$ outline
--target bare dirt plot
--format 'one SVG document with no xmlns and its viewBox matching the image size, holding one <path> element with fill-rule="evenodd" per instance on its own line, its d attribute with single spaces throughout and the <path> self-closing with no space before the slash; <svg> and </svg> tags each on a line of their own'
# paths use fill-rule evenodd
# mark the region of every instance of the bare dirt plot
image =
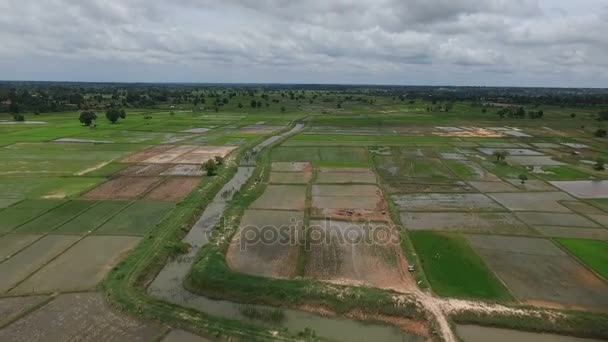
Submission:
<svg viewBox="0 0 608 342">
<path fill-rule="evenodd" d="M 532 145 L 538 148 L 546 149 L 549 148 L 549 149 L 556 148 L 560 148 L 562 147 L 558 144 L 552 143 L 532 143 Z"/>
<path fill-rule="evenodd" d="M 96 286 L 110 269 L 131 249 L 140 241 L 140 237 L 112 236 L 88 236 L 66 251 L 11 291 L 13 293 L 32 293 L 39 292 L 43 293 L 61 291 L 61 292 L 90 290 Z"/>
<path fill-rule="evenodd" d="M 468 192 L 472 192 L 473 188 L 469 184 L 460 181 L 444 182 L 441 183 L 437 182 L 412 181 L 407 179 L 394 178 L 392 179 L 385 179 L 388 183 L 388 193 L 400 193 L 404 192 L 407 193 L 411 192 L 416 193 L 426 192 L 431 193 L 450 193 L 454 192 L 459 193 Z"/>
<path fill-rule="evenodd" d="M 177 145 L 164 152 L 164 153 L 173 154 L 184 154 L 193 151 L 199 147 L 196 145 Z"/>
<path fill-rule="evenodd" d="M 43 296 L 30 296 L 24 297 L 20 296 L 18 297 L 12 297 L 0 298 L 0 326 L 6 323 L 22 314 L 38 305 L 49 297 Z"/>
<path fill-rule="evenodd" d="M 596 198 L 608 198 L 608 180 L 592 180 L 586 181 L 580 180 L 582 181 L 557 181 L 549 182 L 553 185 L 565 191 L 574 196 L 581 198 L 587 198 L 591 199 Z"/>
<path fill-rule="evenodd" d="M 253 210 L 247 210 L 242 218 L 239 230 L 235 235 L 229 247 L 226 258 L 229 265 L 234 271 L 260 276 L 278 278 L 291 278 L 295 276 L 298 256 L 300 248 L 299 242 L 302 232 L 304 213 L 299 211 Z"/>
<path fill-rule="evenodd" d="M 375 185 L 312 185 L 312 196 L 324 196 L 349 197 L 381 197 L 382 194 L 380 189 Z"/>
<path fill-rule="evenodd" d="M 187 164 L 196 164 L 201 165 L 207 162 L 207 161 L 215 158 L 216 154 L 208 153 L 189 153 L 180 156 L 172 160 L 172 163 Z"/>
<path fill-rule="evenodd" d="M 565 163 L 555 160 L 550 156 L 507 156 L 506 160 L 510 165 L 523 166 L 549 166 L 566 165 Z"/>
<path fill-rule="evenodd" d="M 349 221 L 353 220 L 360 221 L 389 221 L 388 214 L 388 206 L 384 199 L 381 190 L 375 185 L 313 185 L 312 191 L 313 197 L 312 196 L 313 215 L 317 217 L 330 217 L 334 219 L 345 220 Z"/>
<path fill-rule="evenodd" d="M 0 237 L 0 262 L 26 247 L 41 237 L 41 235 L 25 234 L 8 234 Z"/>
<path fill-rule="evenodd" d="M 89 199 L 111 200 L 126 199 L 133 199 L 137 198 L 158 184 L 162 178 L 158 177 L 135 177 L 122 176 L 109 180 L 108 182 L 104 183 L 82 196 L 82 198 Z"/>
<path fill-rule="evenodd" d="M 323 184 L 336 184 L 359 183 L 376 184 L 377 180 L 375 175 L 371 169 L 367 168 L 320 168 L 317 176 L 316 183 Z"/>
<path fill-rule="evenodd" d="M 158 145 L 130 155 L 123 159 L 122 161 L 126 163 L 136 163 L 141 162 L 154 156 L 164 152 L 174 147 L 173 145 Z"/>
<path fill-rule="evenodd" d="M 274 184 L 305 184 L 309 183 L 312 177 L 312 172 L 270 172 L 270 178 L 269 183 Z"/>
<path fill-rule="evenodd" d="M 571 227 L 588 227 L 592 228 L 599 227 L 596 223 L 580 215 L 572 213 L 553 213 L 531 212 L 516 212 L 515 215 L 524 222 L 530 225 L 564 226 Z"/>
<path fill-rule="evenodd" d="M 303 210 L 305 206 L 306 186 L 298 185 L 268 185 L 264 192 L 250 207 L 256 209 L 272 209 L 295 210 Z"/>
<path fill-rule="evenodd" d="M 467 237 L 473 247 L 482 257 L 489 266 L 507 285 L 516 297 L 531 304 L 547 306 L 560 306 L 568 308 L 579 308 L 583 307 L 604 310 L 608 308 L 608 285 L 574 260 L 559 248 L 548 240 L 535 238 L 480 235 L 472 235 Z"/>
<path fill-rule="evenodd" d="M 402 291 L 407 291 L 413 289 L 413 283 L 407 271 L 407 262 L 401 253 L 398 236 L 392 228 L 387 226 L 356 224 L 340 221 L 321 221 L 313 220 L 310 224 L 311 248 L 306 271 L 307 276 L 335 283 L 353 285 L 365 285 Z"/>
<path fill-rule="evenodd" d="M 498 342 L 511 342 L 515 341 L 522 342 L 599 342 L 599 340 L 580 338 L 569 336 L 540 333 L 536 333 L 514 330 L 503 329 L 469 325 L 456 325 L 456 331 L 461 340 L 467 342 L 485 342 L 489 341 Z"/>
<path fill-rule="evenodd" d="M 136 201 L 113 217 L 94 232 L 94 234 L 105 235 L 144 235 L 154 228 L 165 215 L 173 208 L 174 204 L 169 202 L 151 201 Z"/>
<path fill-rule="evenodd" d="M 588 215 L 591 219 L 608 228 L 608 215 L 595 215 L 592 214 Z"/>
<path fill-rule="evenodd" d="M 563 192 L 521 192 L 517 193 L 492 193 L 488 195 L 510 210 L 513 211 L 529 211 L 552 212 L 570 212 L 570 210 L 558 202 L 561 201 L 572 201 L 575 199 Z"/>
<path fill-rule="evenodd" d="M 556 191 L 559 190 L 545 182 L 541 180 L 528 180 L 523 184 L 521 184 L 521 180 L 517 179 L 507 179 L 507 181 L 517 187 L 522 189 L 526 191 L 543 191 L 547 192 Z"/>
<path fill-rule="evenodd" d="M 484 192 L 517 192 L 521 190 L 512 185 L 508 183 L 500 181 L 497 182 L 493 181 L 489 182 L 485 181 L 470 181 L 468 183 L 479 191 Z"/>
<path fill-rule="evenodd" d="M 195 149 L 189 152 L 192 153 L 211 154 L 215 155 L 219 155 L 223 157 L 227 156 L 227 155 L 239 147 L 237 146 L 200 146 Z"/>
<path fill-rule="evenodd" d="M 494 148 L 489 148 L 483 147 L 485 148 L 478 148 L 478 150 L 486 155 L 493 155 L 494 152 L 499 151 L 503 151 L 507 152 L 509 156 L 539 156 L 543 155 L 543 154 L 537 151 L 529 149 L 516 149 L 510 148 L 506 149 Z"/>
<path fill-rule="evenodd" d="M 128 316 L 117 313 L 110 309 L 106 303 L 103 295 L 99 293 L 76 293 L 60 295 L 48 304 L 13 323 L 0 331 L 0 340 L 18 342 L 55 341 L 152 341 L 164 332 L 164 328 L 154 324 L 139 322 Z"/>
<path fill-rule="evenodd" d="M 182 155 L 183 154 L 171 153 L 165 152 L 167 153 L 156 154 L 152 156 L 149 158 L 143 160 L 140 162 L 147 163 L 159 163 L 157 164 L 171 163 Z"/>
<path fill-rule="evenodd" d="M 489 210 L 504 210 L 504 208 L 487 196 L 483 194 L 463 194 L 421 193 L 419 194 L 410 194 L 392 195 L 391 197 L 400 210 L 409 211 L 459 211 L 476 210 L 480 211 Z"/>
<path fill-rule="evenodd" d="M 271 165 L 271 170 L 281 172 L 293 172 L 312 171 L 312 164 L 308 162 L 273 162 Z"/>
<path fill-rule="evenodd" d="M 55 235 L 50 235 L 44 237 L 0 264 L 0 274 L 3 274 L 0 278 L 0 293 L 4 292 L 15 286 L 20 281 L 52 259 L 78 240 L 79 236 Z"/>
<path fill-rule="evenodd" d="M 202 169 L 201 165 L 193 164 L 178 164 L 165 171 L 160 174 L 166 176 L 192 176 L 199 177 L 204 175 L 204 171 Z"/>
<path fill-rule="evenodd" d="M 526 235 L 538 235 L 510 213 L 486 212 L 481 212 L 477 213 L 473 212 L 402 212 L 400 216 L 402 222 L 407 229 L 414 230 L 426 230 L 451 231 L 488 233 Z"/>
<path fill-rule="evenodd" d="M 194 189 L 198 186 L 201 180 L 199 178 L 189 177 L 170 177 L 166 179 L 159 185 L 145 195 L 144 199 L 148 200 L 171 201 L 179 201 L 185 197 Z"/>
<path fill-rule="evenodd" d="M 567 238 L 589 239 L 592 240 L 608 240 L 608 229 L 594 228 L 579 228 L 567 227 L 545 226 L 535 226 L 534 229 L 542 234 L 542 235 L 550 237 Z"/>
<path fill-rule="evenodd" d="M 117 174 L 127 176 L 157 176 L 159 175 L 170 167 L 170 165 L 160 164 L 137 164 L 128 167 L 122 170 Z"/>
</svg>

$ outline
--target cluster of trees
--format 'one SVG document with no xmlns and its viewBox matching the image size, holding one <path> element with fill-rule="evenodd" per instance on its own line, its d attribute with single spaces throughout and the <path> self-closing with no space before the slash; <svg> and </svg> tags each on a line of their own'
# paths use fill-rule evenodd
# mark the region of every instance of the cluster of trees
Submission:
<svg viewBox="0 0 608 342">
<path fill-rule="evenodd" d="M 125 110 L 117 107 L 111 107 L 106 110 L 105 116 L 113 125 L 120 119 L 126 119 L 126 114 Z M 79 120 L 83 125 L 87 126 L 91 126 L 96 119 L 97 121 L 97 115 L 94 111 L 90 110 L 85 110 L 80 113 Z"/>
</svg>

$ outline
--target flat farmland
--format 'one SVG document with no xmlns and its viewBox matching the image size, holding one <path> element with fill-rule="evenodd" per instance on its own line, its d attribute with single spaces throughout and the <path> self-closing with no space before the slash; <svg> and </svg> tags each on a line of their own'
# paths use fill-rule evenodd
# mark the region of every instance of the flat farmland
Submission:
<svg viewBox="0 0 608 342">
<path fill-rule="evenodd" d="M 562 250 L 548 240 L 535 238 L 482 235 L 470 235 L 467 239 L 488 265 L 502 280 L 517 298 L 528 303 L 569 308 L 588 308 L 605 311 L 608 306 L 608 299 L 605 295 L 608 291 L 608 284 L 586 269 Z"/>
<path fill-rule="evenodd" d="M 130 204 L 130 202 L 124 201 L 101 201 L 96 204 L 69 221 L 65 223 L 53 230 L 53 233 L 58 234 L 86 234 L 93 231 L 115 215 L 120 211 Z"/>
<path fill-rule="evenodd" d="M 172 209 L 174 205 L 168 202 L 150 201 L 136 201 L 121 211 L 95 230 L 94 234 L 103 235 L 144 235 L 149 231 Z"/>
<path fill-rule="evenodd" d="M 463 236 L 455 234 L 424 232 L 412 232 L 411 237 L 416 251 L 419 255 L 427 277 L 434 291 L 443 296 L 452 297 L 475 298 L 504 301 L 511 300 L 511 296 L 507 290 L 491 272 L 480 257 L 471 248 Z"/>
<path fill-rule="evenodd" d="M 304 213 L 300 211 L 256 210 L 247 210 L 242 218 L 239 230 L 235 235 L 228 250 L 226 258 L 229 265 L 234 271 L 260 276 L 275 278 L 293 278 L 296 274 L 296 269 L 299 251 L 299 242 L 303 232 Z"/>
<path fill-rule="evenodd" d="M 573 255 L 587 265 L 605 279 L 608 279 L 608 241 L 595 241 L 576 239 L 568 239 L 562 238 L 557 241 L 563 246 Z"/>
<path fill-rule="evenodd" d="M 48 211 L 65 203 L 64 201 L 48 200 L 27 200 L 0 211 L 0 233 L 6 233 Z"/>
<path fill-rule="evenodd" d="M 22 225 L 15 230 L 16 233 L 26 234 L 37 233 L 44 233 L 52 231 L 59 226 L 80 214 L 97 203 L 93 201 L 86 201 L 74 200 L 76 201 L 71 201 L 56 207 L 32 220 Z"/>
<path fill-rule="evenodd" d="M 11 291 L 11 293 L 20 294 L 64 292 L 92 290 L 127 251 L 133 248 L 140 238 L 127 236 L 87 236 L 43 267 L 38 271 Z"/>
<path fill-rule="evenodd" d="M 264 192 L 251 206 L 251 208 L 258 209 L 271 209 L 294 210 L 303 210 L 305 206 L 306 186 L 296 185 L 269 185 Z"/>
<path fill-rule="evenodd" d="M 112 179 L 104 183 L 82 196 L 83 199 L 98 200 L 132 199 L 138 198 L 149 191 L 161 182 L 161 177 L 138 177 L 120 176 L 120 177 Z"/>
</svg>

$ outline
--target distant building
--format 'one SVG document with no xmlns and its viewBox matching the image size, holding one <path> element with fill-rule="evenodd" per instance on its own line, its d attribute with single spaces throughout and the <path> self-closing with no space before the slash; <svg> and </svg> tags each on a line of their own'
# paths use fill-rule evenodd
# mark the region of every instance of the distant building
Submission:
<svg viewBox="0 0 608 342">
<path fill-rule="evenodd" d="M 11 105 L 12 103 L 13 102 L 9 99 L 6 100 L 1 102 L 1 104 L 6 105 Z"/>
</svg>

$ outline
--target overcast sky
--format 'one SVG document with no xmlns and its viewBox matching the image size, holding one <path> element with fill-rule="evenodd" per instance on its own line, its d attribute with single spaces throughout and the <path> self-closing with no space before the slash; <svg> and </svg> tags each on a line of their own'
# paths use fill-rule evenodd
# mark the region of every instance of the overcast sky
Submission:
<svg viewBox="0 0 608 342">
<path fill-rule="evenodd" d="M 13 80 L 115 81 L 142 82 L 251 82 L 405 84 L 436 85 L 482 85 L 608 87 L 608 0 L 164 0 L 0 0 L 0 79 Z"/>
</svg>

